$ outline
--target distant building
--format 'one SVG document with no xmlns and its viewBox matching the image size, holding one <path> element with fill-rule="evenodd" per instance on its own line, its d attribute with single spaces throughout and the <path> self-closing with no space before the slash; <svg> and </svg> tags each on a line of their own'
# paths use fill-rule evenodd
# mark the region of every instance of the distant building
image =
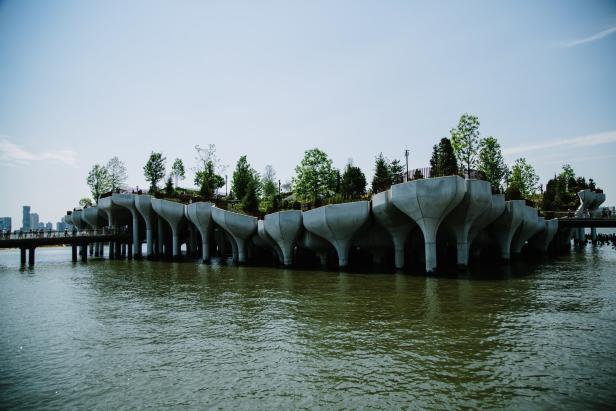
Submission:
<svg viewBox="0 0 616 411">
<path fill-rule="evenodd" d="M 44 230 L 45 228 L 45 223 L 41 222 L 39 222 L 37 226 L 37 229 L 42 230 L 40 229 Z"/>
<path fill-rule="evenodd" d="M 50 231 L 48 230 L 53 230 L 53 224 L 51 222 L 47 222 L 45 225 L 45 230 Z"/>
<path fill-rule="evenodd" d="M 25 205 L 24 207 L 23 205 L 23 214 L 22 227 L 23 231 L 27 231 L 30 230 L 31 226 L 30 221 L 31 223 L 30 216 L 30 206 Z"/>
<path fill-rule="evenodd" d="M 60 232 L 61 232 L 68 228 L 66 223 L 62 221 L 56 223 L 56 230 Z"/>
<path fill-rule="evenodd" d="M 30 213 L 30 221 L 28 230 L 31 229 L 39 229 L 39 215 L 36 213 Z M 24 229 L 25 231 L 25 226 Z"/>
<path fill-rule="evenodd" d="M 11 217 L 0 217 L 0 230 L 5 231 L 12 231 L 12 221 Z"/>
</svg>

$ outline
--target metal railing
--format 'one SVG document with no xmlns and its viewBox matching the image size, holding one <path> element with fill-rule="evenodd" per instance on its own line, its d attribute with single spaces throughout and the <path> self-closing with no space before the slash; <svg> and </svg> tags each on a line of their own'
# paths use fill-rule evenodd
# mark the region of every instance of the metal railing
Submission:
<svg viewBox="0 0 616 411">
<path fill-rule="evenodd" d="M 116 228 L 112 229 L 107 227 L 103 227 L 98 229 L 70 230 L 59 231 L 55 230 L 31 230 L 26 232 L 22 231 L 4 232 L 0 233 L 0 240 L 10 240 L 33 239 L 67 238 L 74 237 L 89 237 L 104 236 L 123 235 L 128 234 L 128 230 L 125 228 Z"/>
</svg>

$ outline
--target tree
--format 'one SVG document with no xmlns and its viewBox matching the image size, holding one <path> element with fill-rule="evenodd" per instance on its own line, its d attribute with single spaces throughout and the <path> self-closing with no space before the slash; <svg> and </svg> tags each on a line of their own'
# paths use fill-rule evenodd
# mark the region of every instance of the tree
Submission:
<svg viewBox="0 0 616 411">
<path fill-rule="evenodd" d="M 212 198 L 217 190 L 225 185 L 225 180 L 221 175 L 216 174 L 214 165 L 213 161 L 209 160 L 205 165 L 205 169 L 196 172 L 194 182 L 199 188 L 200 195 L 206 198 Z"/>
<path fill-rule="evenodd" d="M 79 200 L 79 206 L 82 207 L 92 207 L 93 205 L 93 203 L 91 199 L 89 198 L 83 198 Z"/>
<path fill-rule="evenodd" d="M 413 174 L 413 180 L 423 179 L 424 177 L 422 173 L 419 169 L 416 169 Z"/>
<path fill-rule="evenodd" d="M 381 152 L 375 159 L 375 169 L 373 178 L 371 186 L 372 193 L 378 193 L 387 190 L 391 185 L 391 171 L 387 159 L 386 159 Z"/>
<path fill-rule="evenodd" d="M 495 137 L 490 136 L 481 140 L 480 145 L 478 168 L 485 178 L 491 184 L 493 193 L 500 193 L 502 190 L 502 184 L 507 172 L 507 167 L 503 158 L 500 145 Z"/>
<path fill-rule="evenodd" d="M 226 167 L 221 165 L 220 162 L 215 153 L 216 149 L 215 145 L 211 144 L 206 148 L 202 148 L 198 145 L 194 146 L 197 153 L 196 162 L 197 160 L 197 165 L 195 168 L 195 178 L 194 182 L 199 188 L 201 195 L 206 198 L 212 198 L 218 189 L 225 185 L 225 178 L 223 177 Z"/>
<path fill-rule="evenodd" d="M 164 191 L 167 196 L 171 196 L 174 192 L 173 180 L 171 175 L 169 175 L 165 185 Z"/>
<path fill-rule="evenodd" d="M 476 166 L 479 143 L 479 121 L 477 116 L 466 113 L 461 116 L 457 126 L 450 131 L 451 137 L 451 144 L 459 164 L 465 167 L 467 177 L 470 177 L 471 169 Z"/>
<path fill-rule="evenodd" d="M 165 164 L 166 158 L 162 156 L 162 153 L 151 152 L 151 154 L 148 161 L 144 167 L 144 173 L 146 181 L 150 182 L 150 191 L 155 192 L 158 190 L 157 185 L 160 180 L 164 178 L 165 174 Z"/>
<path fill-rule="evenodd" d="M 569 191 L 571 186 L 575 186 L 575 173 L 573 169 L 570 164 L 565 164 L 562 166 L 562 170 L 558 177 L 559 180 L 563 186 L 565 191 Z"/>
<path fill-rule="evenodd" d="M 178 180 L 184 180 L 185 178 L 185 170 L 184 165 L 182 160 L 178 158 L 176 158 L 173 163 L 171 171 L 171 175 L 174 177 L 175 181 L 175 186 L 177 189 L 178 185 Z"/>
<path fill-rule="evenodd" d="M 390 185 L 397 184 L 403 182 L 404 167 L 398 159 L 396 159 L 391 161 L 389 165 L 390 181 Z"/>
<path fill-rule="evenodd" d="M 511 169 L 509 180 L 508 192 L 511 193 L 519 192 L 522 198 L 529 199 L 531 195 L 535 192 L 539 179 L 533 167 L 527 162 L 525 158 L 518 158 L 515 162 Z"/>
<path fill-rule="evenodd" d="M 232 177 L 231 189 L 233 196 L 241 201 L 247 193 L 248 185 L 253 178 L 254 171 L 251 167 L 247 160 L 247 156 L 243 154 L 238 161 Z"/>
<path fill-rule="evenodd" d="M 94 201 L 97 203 L 103 193 L 107 192 L 111 190 L 111 185 L 109 179 L 109 175 L 107 171 L 106 167 L 95 164 L 89 172 L 86 180 L 88 185 L 90 188 Z"/>
<path fill-rule="evenodd" d="M 113 156 L 108 162 L 106 167 L 109 175 L 109 179 L 112 191 L 121 188 L 121 186 L 125 184 L 128 177 L 125 164 L 116 156 Z"/>
<path fill-rule="evenodd" d="M 349 161 L 341 178 L 341 193 L 344 198 L 353 199 L 361 198 L 366 192 L 366 179 L 364 174 L 359 167 L 353 166 L 352 162 Z"/>
<path fill-rule="evenodd" d="M 258 210 L 259 206 L 260 179 L 259 178 L 258 173 L 251 173 L 250 178 L 246 186 L 245 193 L 241 200 L 241 206 L 244 211 L 251 212 L 255 212 Z"/>
<path fill-rule="evenodd" d="M 294 180 L 293 189 L 297 199 L 305 203 L 312 201 L 315 205 L 320 198 L 329 197 L 334 190 L 336 182 L 336 170 L 332 168 L 332 160 L 321 150 L 317 148 L 305 151 L 303 160 L 295 167 L 296 176 Z"/>
<path fill-rule="evenodd" d="M 431 174 L 432 177 L 455 175 L 458 175 L 458 164 L 451 142 L 448 138 L 442 138 L 437 145 L 434 145 L 432 156 L 430 160 L 430 164 L 432 169 Z"/>
<path fill-rule="evenodd" d="M 260 203 L 260 207 L 265 213 L 270 212 L 278 208 L 278 198 L 276 185 L 275 180 L 276 173 L 271 165 L 267 165 L 263 174 L 262 183 L 262 197 Z"/>
</svg>

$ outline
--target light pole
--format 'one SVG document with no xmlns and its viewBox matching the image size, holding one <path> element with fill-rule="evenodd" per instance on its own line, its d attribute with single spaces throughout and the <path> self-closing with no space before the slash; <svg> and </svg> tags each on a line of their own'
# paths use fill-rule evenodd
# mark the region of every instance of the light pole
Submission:
<svg viewBox="0 0 616 411">
<path fill-rule="evenodd" d="M 409 152 L 408 146 L 405 150 L 405 154 L 406 164 L 406 177 L 405 181 L 408 181 L 409 177 L 408 160 L 409 155 L 410 151 Z"/>
</svg>

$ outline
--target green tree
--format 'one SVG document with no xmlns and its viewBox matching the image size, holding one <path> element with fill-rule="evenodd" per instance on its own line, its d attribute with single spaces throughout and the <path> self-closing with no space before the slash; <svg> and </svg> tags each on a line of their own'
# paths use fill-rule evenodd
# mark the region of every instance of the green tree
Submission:
<svg viewBox="0 0 616 411">
<path fill-rule="evenodd" d="M 497 139 L 491 136 L 481 140 L 480 145 L 478 168 L 485 178 L 491 184 L 493 193 L 498 193 L 502 192 L 502 183 L 507 173 L 507 167 L 503 158 L 500 145 Z"/>
<path fill-rule="evenodd" d="M 91 199 L 89 198 L 83 198 L 79 200 L 79 206 L 82 207 L 89 207 L 93 206 L 93 203 Z"/>
<path fill-rule="evenodd" d="M 416 169 L 413 174 L 412 179 L 413 177 L 413 180 L 423 179 L 424 177 L 422 173 L 419 169 Z"/>
<path fill-rule="evenodd" d="M 296 175 L 294 180 L 293 189 L 297 199 L 305 203 L 312 202 L 316 205 L 320 198 L 324 198 L 330 196 L 335 189 L 336 181 L 336 171 L 332 166 L 332 160 L 321 150 L 317 148 L 305 151 L 304 157 L 300 163 L 295 169 Z"/>
<path fill-rule="evenodd" d="M 525 158 L 518 158 L 515 162 L 511 169 L 509 178 L 508 193 L 510 196 L 514 193 L 520 192 L 519 193 L 523 199 L 529 199 L 536 190 L 537 185 L 539 181 L 539 178 L 536 173 L 534 168 L 527 162 Z"/>
<path fill-rule="evenodd" d="M 185 170 L 184 165 L 182 160 L 178 158 L 176 158 L 173 163 L 171 171 L 171 175 L 174 177 L 175 181 L 175 186 L 177 189 L 178 185 L 178 180 L 184 180 L 185 178 Z"/>
<path fill-rule="evenodd" d="M 558 177 L 559 180 L 563 186 L 565 191 L 570 191 L 570 187 L 575 185 L 575 178 L 576 176 L 574 171 L 570 164 L 565 164 L 562 166 L 562 170 Z"/>
<path fill-rule="evenodd" d="M 215 173 L 215 167 L 213 161 L 209 160 L 205 165 L 204 169 L 196 171 L 195 176 L 194 182 L 199 188 L 200 195 L 206 198 L 212 198 L 217 190 L 225 185 L 225 179 L 221 176 Z"/>
<path fill-rule="evenodd" d="M 106 167 L 95 164 L 92 168 L 88 174 L 86 181 L 91 191 L 93 199 L 97 203 L 100 198 L 102 194 L 111 190 L 111 185 Z"/>
<path fill-rule="evenodd" d="M 236 165 L 236 167 L 233 173 L 231 187 L 232 195 L 239 200 L 243 199 L 247 192 L 248 186 L 253 178 L 255 171 L 251 167 L 247 160 L 247 155 L 241 156 Z"/>
<path fill-rule="evenodd" d="M 128 177 L 125 164 L 116 156 L 113 156 L 108 162 L 106 168 L 108 172 L 111 189 L 113 191 L 120 188 L 125 184 Z"/>
<path fill-rule="evenodd" d="M 374 174 L 371 185 L 372 193 L 378 193 L 387 190 L 391 185 L 391 171 L 387 159 L 386 159 L 381 152 L 375 159 L 375 169 Z"/>
<path fill-rule="evenodd" d="M 254 212 L 258 211 L 259 207 L 260 180 L 258 173 L 252 173 L 245 189 L 245 193 L 241 200 L 241 206 L 244 211 L 250 212 Z"/>
<path fill-rule="evenodd" d="M 404 167 L 398 159 L 390 161 L 389 167 L 390 181 L 390 185 L 397 184 L 403 182 L 403 175 L 405 171 Z"/>
<path fill-rule="evenodd" d="M 446 138 L 442 138 L 436 146 L 434 144 L 432 156 L 430 160 L 431 169 L 431 177 L 458 175 L 458 164 L 450 139 Z"/>
<path fill-rule="evenodd" d="M 168 178 L 167 178 L 165 186 L 164 191 L 167 196 L 171 196 L 174 192 L 173 180 L 171 175 L 170 174 Z"/>
<path fill-rule="evenodd" d="M 476 165 L 479 146 L 479 120 L 477 116 L 466 113 L 461 116 L 457 126 L 450 131 L 451 137 L 451 144 L 459 164 L 465 168 L 466 176 L 470 178 L 470 172 Z"/>
<path fill-rule="evenodd" d="M 199 187 L 200 195 L 206 198 L 212 198 L 218 189 L 225 185 L 225 178 L 220 174 L 224 174 L 225 167 L 221 166 L 220 162 L 215 153 L 216 149 L 215 145 L 211 144 L 206 148 L 203 148 L 198 145 L 195 145 L 197 165 L 195 168 L 195 176 L 194 183 Z"/>
<path fill-rule="evenodd" d="M 151 152 L 151 154 L 144 168 L 144 174 L 146 181 L 150 182 L 150 191 L 155 192 L 158 190 L 157 185 L 160 180 L 164 178 L 165 174 L 165 164 L 166 158 L 162 156 L 162 153 Z"/>
<path fill-rule="evenodd" d="M 271 165 L 267 165 L 263 174 L 262 183 L 262 195 L 260 205 L 261 210 L 267 213 L 276 210 L 279 206 L 278 202 L 279 202 L 275 180 L 276 173 Z"/>
<path fill-rule="evenodd" d="M 366 193 L 366 179 L 364 174 L 359 167 L 353 166 L 351 160 L 347 165 L 341 178 L 341 185 L 340 192 L 344 198 L 353 199 L 359 198 Z"/>
</svg>

